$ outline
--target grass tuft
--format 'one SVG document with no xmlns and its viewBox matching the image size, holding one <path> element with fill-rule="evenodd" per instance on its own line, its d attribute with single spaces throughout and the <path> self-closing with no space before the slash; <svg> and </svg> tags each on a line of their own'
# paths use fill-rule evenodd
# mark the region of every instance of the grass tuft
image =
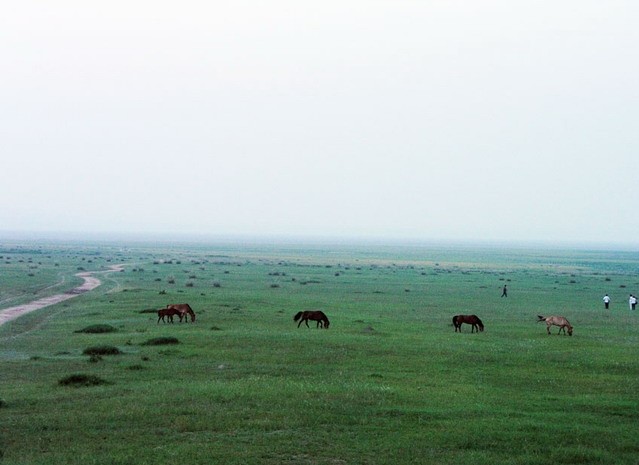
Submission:
<svg viewBox="0 0 639 465">
<path fill-rule="evenodd" d="M 141 344 L 141 345 L 145 346 L 154 345 L 169 345 L 178 344 L 180 343 L 178 339 L 174 337 L 156 337 L 158 338 L 153 338 L 148 340 Z"/>
<path fill-rule="evenodd" d="M 140 364 L 135 364 L 127 367 L 128 370 L 136 371 L 145 369 L 147 368 Z"/>
<path fill-rule="evenodd" d="M 76 333 L 82 333 L 97 334 L 117 332 L 116 328 L 110 325 L 106 324 L 97 324 L 82 328 L 84 329 L 73 331 Z"/>
<path fill-rule="evenodd" d="M 58 384 L 62 386 L 81 387 L 86 387 L 102 385 L 109 384 L 106 380 L 93 375 L 81 374 L 74 374 L 58 380 Z"/>
<path fill-rule="evenodd" d="M 84 355 L 98 356 L 107 355 L 117 355 L 122 353 L 117 347 L 104 345 L 105 346 L 95 346 L 86 348 L 83 352 Z"/>
</svg>

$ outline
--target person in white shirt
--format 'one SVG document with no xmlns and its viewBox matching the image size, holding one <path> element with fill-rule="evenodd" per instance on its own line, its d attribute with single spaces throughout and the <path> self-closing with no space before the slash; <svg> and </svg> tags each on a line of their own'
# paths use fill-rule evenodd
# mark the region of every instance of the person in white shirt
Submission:
<svg viewBox="0 0 639 465">
<path fill-rule="evenodd" d="M 636 309 L 637 299 L 634 295 L 630 294 L 629 301 L 629 306 L 631 310 L 635 310 Z"/>
<path fill-rule="evenodd" d="M 610 297 L 606 294 L 603 299 L 604 305 L 605 305 L 605 309 L 609 309 Z"/>
</svg>

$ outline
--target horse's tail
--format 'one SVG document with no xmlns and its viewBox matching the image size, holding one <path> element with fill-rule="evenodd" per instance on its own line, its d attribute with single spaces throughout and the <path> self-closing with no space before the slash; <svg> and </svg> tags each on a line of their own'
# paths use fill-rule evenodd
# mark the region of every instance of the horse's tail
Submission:
<svg viewBox="0 0 639 465">
<path fill-rule="evenodd" d="M 539 315 L 538 316 L 538 322 L 546 321 L 546 317 Z"/>
<path fill-rule="evenodd" d="M 294 321 L 297 321 L 302 317 L 303 313 L 304 312 L 300 311 L 293 317 Z"/>
<path fill-rule="evenodd" d="M 452 319 L 453 325 L 456 326 L 457 320 L 457 316 L 454 316 Z"/>
</svg>

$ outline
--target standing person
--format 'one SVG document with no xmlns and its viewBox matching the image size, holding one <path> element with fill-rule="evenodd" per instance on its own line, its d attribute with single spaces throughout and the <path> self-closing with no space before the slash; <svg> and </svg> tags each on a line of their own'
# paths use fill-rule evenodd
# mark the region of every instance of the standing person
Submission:
<svg viewBox="0 0 639 465">
<path fill-rule="evenodd" d="M 507 287 L 508 286 L 504 285 L 503 290 L 501 296 L 502 297 L 507 297 Z"/>
<path fill-rule="evenodd" d="M 629 306 L 631 310 L 635 310 L 636 309 L 637 299 L 633 294 L 630 294 L 629 301 Z"/>
<path fill-rule="evenodd" d="M 607 293 L 603 298 L 604 306 L 605 304 L 605 309 L 609 309 L 610 298 Z"/>
</svg>

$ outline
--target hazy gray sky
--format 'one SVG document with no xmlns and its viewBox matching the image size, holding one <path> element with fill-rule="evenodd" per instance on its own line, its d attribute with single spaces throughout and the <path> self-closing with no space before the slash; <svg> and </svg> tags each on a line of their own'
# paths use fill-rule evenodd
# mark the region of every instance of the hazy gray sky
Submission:
<svg viewBox="0 0 639 465">
<path fill-rule="evenodd" d="M 103 232 L 147 232 L 478 240 L 602 241 L 639 243 L 639 3 L 635 1 L 400 0 L 280 1 L 59 1 L 9 0 L 0 6 L 0 142 L 2 177 L 0 184 L 0 230 Z"/>
</svg>

